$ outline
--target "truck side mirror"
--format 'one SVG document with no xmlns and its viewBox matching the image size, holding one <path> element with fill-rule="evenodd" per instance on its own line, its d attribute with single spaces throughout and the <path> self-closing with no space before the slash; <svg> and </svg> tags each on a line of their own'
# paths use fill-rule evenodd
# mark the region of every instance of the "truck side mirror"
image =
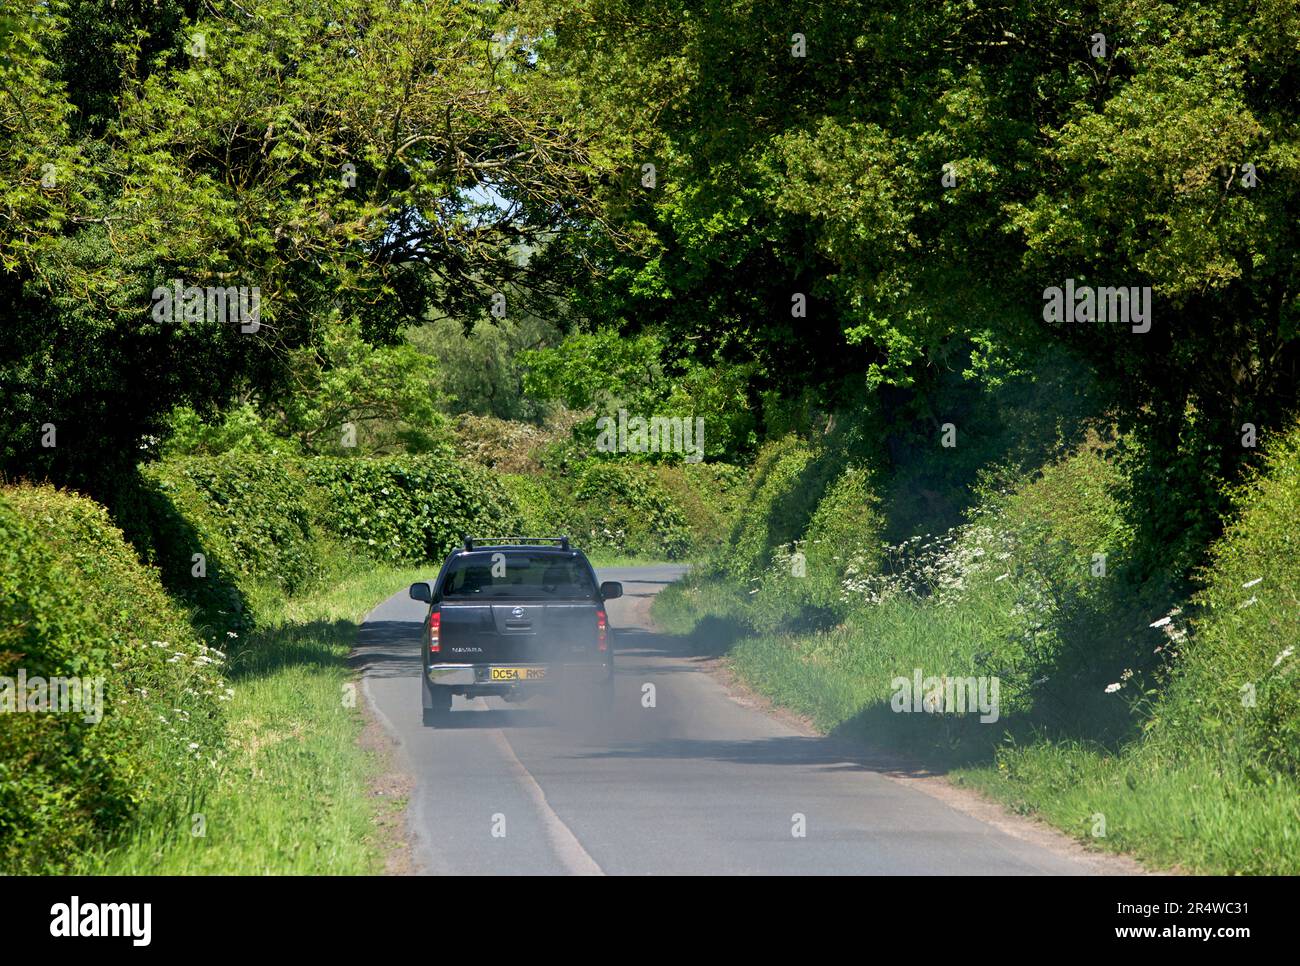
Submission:
<svg viewBox="0 0 1300 966">
<path fill-rule="evenodd" d="M 427 582 L 418 582 L 410 585 L 409 591 L 409 595 L 411 599 L 428 603 L 432 603 L 432 594 L 430 586 Z"/>
<path fill-rule="evenodd" d="M 600 586 L 600 595 L 605 600 L 609 600 L 619 598 L 623 595 L 623 588 L 621 583 L 616 581 L 605 581 Z"/>
</svg>

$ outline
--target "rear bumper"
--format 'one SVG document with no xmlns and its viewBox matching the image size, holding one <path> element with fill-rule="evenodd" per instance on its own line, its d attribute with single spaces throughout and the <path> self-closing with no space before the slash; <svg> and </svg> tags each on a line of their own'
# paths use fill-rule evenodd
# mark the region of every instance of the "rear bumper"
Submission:
<svg viewBox="0 0 1300 966">
<path fill-rule="evenodd" d="M 483 664 L 436 664 L 426 669 L 426 681 L 433 686 L 448 687 L 458 691 L 489 694 L 506 692 L 515 689 L 543 689 L 561 684 L 600 683 L 609 680 L 613 672 L 612 663 L 587 663 L 583 664 L 511 664 L 511 668 L 545 668 L 545 678 L 512 681 L 492 680 L 492 669 L 503 665 Z"/>
</svg>

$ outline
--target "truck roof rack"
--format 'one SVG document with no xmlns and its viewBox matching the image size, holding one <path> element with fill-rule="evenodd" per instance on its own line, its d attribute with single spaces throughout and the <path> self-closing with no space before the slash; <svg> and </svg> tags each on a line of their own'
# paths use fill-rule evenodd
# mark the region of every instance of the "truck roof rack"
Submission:
<svg viewBox="0 0 1300 966">
<path fill-rule="evenodd" d="M 474 537 L 462 533 L 463 548 L 467 551 L 474 551 L 475 545 L 484 546 L 521 545 L 545 543 L 556 543 L 560 549 L 566 551 L 570 550 L 569 536 L 539 537 L 513 536 Z"/>
</svg>

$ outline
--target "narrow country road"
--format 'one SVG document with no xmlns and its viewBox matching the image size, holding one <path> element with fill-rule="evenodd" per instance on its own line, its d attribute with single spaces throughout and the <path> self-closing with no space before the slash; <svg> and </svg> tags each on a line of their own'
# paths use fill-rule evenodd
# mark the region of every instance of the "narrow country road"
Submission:
<svg viewBox="0 0 1300 966">
<path fill-rule="evenodd" d="M 1090 861 L 1016 837 L 874 770 L 868 759 L 828 739 L 813 737 L 734 699 L 701 662 L 649 630 L 648 602 L 683 569 L 664 565 L 600 570 L 600 579 L 623 580 L 626 596 L 607 605 L 616 635 L 616 694 L 614 714 L 599 719 L 545 697 L 523 704 L 456 697 L 449 726 L 429 729 L 421 726 L 418 633 L 425 605 L 409 600 L 404 590 L 374 609 L 360 631 L 357 658 L 371 703 L 400 745 L 403 767 L 416 779 L 408 814 L 419 871 L 435 874 L 1076 874 L 1096 871 Z M 654 684 L 655 707 L 642 707 L 645 684 Z M 801 814 L 807 834 L 792 834 Z"/>
</svg>

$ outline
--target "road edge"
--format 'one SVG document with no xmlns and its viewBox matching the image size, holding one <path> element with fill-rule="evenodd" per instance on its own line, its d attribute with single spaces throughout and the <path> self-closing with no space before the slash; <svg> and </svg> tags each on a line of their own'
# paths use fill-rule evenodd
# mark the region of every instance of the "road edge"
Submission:
<svg viewBox="0 0 1300 966">
<path fill-rule="evenodd" d="M 1092 849 L 1035 815 L 1020 815 L 1010 811 L 999 801 L 974 788 L 957 784 L 944 774 L 928 773 L 924 763 L 910 759 L 890 750 L 861 741 L 853 741 L 855 746 L 870 754 L 873 760 L 894 765 L 877 769 L 877 773 L 893 782 L 916 790 L 1007 835 L 1044 849 L 1059 857 L 1081 862 L 1097 875 L 1142 876 L 1179 875 L 1179 870 L 1150 869 L 1131 855 Z M 753 689 L 734 668 L 726 656 L 698 660 L 696 665 L 715 680 L 733 702 L 771 717 L 807 737 L 827 737 L 810 719 L 774 702 Z M 640 624 L 657 634 L 667 634 L 651 618 L 651 599 L 636 602 Z"/>
</svg>

